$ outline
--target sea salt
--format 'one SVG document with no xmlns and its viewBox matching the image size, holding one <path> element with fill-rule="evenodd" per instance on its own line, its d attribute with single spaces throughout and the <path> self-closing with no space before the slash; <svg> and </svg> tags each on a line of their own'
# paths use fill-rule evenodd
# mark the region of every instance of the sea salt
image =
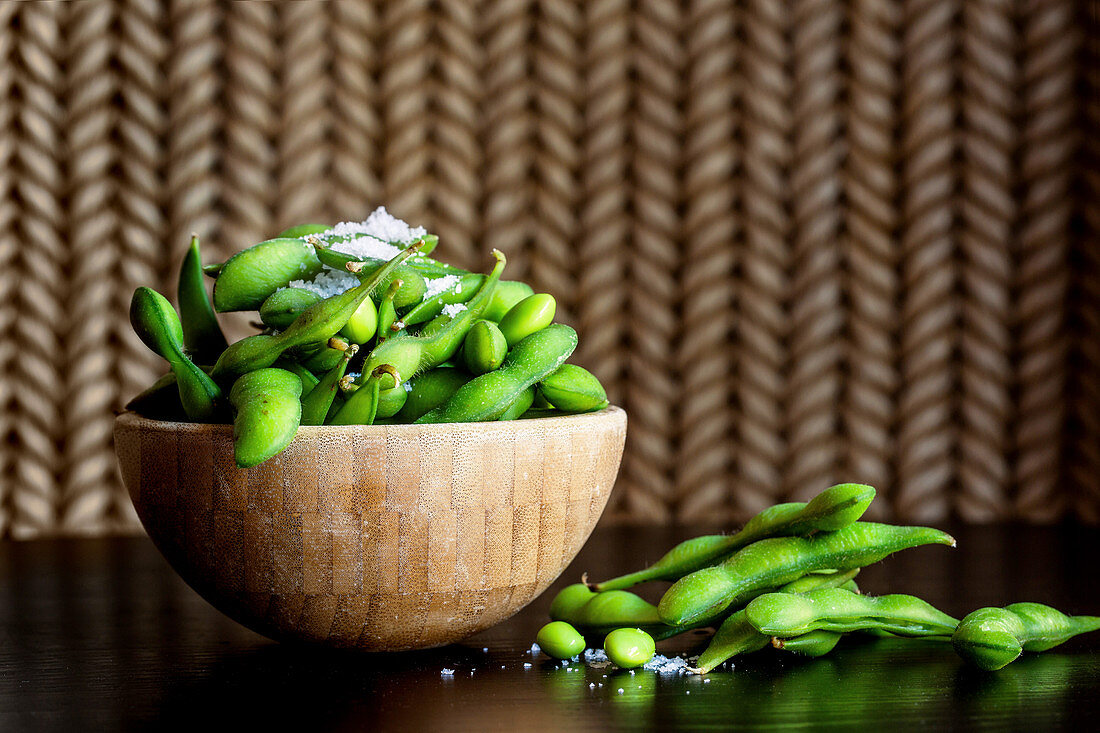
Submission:
<svg viewBox="0 0 1100 733">
<path fill-rule="evenodd" d="M 533 655 L 538 655 L 541 651 L 541 647 L 537 643 L 533 643 L 530 649 L 530 653 Z"/>
<path fill-rule="evenodd" d="M 460 313 L 467 310 L 467 305 L 460 303 L 456 303 L 454 304 L 448 304 L 443 306 L 441 313 L 442 314 L 452 318 L 456 317 Z"/>
<path fill-rule="evenodd" d="M 655 655 L 650 661 L 643 665 L 643 669 L 656 672 L 662 675 L 680 675 L 688 673 L 690 668 L 688 661 L 680 657 L 665 657 L 661 655 Z"/>
<path fill-rule="evenodd" d="M 428 280 L 426 290 L 424 295 L 424 299 L 430 298 L 448 291 L 454 291 L 460 283 L 460 278 L 455 275 L 446 275 L 439 278 Z"/>
<path fill-rule="evenodd" d="M 447 668 L 443 668 L 441 671 L 441 677 L 454 677 L 455 670 Z"/>
<path fill-rule="evenodd" d="M 405 222 L 390 215 L 384 207 L 378 207 L 363 222 L 342 222 L 331 229 L 315 235 L 320 240 L 344 253 L 358 257 L 388 260 L 400 253 L 402 248 L 393 245 L 406 245 L 426 235 L 426 230 L 422 227 L 412 227 Z"/>
<path fill-rule="evenodd" d="M 358 285 L 360 281 L 358 277 L 350 273 L 330 268 L 326 268 L 311 280 L 294 280 L 289 283 L 287 287 L 305 289 L 311 291 L 325 299 L 342 293 Z"/>
<path fill-rule="evenodd" d="M 529 669 L 533 666 L 532 665 L 531 663 L 524 663 L 523 667 L 525 668 L 523 669 Z"/>
</svg>

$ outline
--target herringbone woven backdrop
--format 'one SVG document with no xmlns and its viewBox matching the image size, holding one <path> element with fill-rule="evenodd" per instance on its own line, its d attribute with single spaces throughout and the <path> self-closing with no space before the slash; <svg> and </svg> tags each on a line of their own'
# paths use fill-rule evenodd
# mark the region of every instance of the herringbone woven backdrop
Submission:
<svg viewBox="0 0 1100 733">
<path fill-rule="evenodd" d="M 206 0 L 0 3 L 0 488 L 0 536 L 130 530 L 135 521 L 119 482 L 111 442 L 112 412 L 162 369 L 131 334 L 125 313 L 135 285 L 170 289 L 189 231 L 202 235 L 210 258 L 220 258 L 294 223 L 363 218 L 376 204 L 442 235 L 441 255 L 463 266 L 483 266 L 492 246 L 508 253 L 510 274 L 558 297 L 561 316 L 582 333 L 578 360 L 596 372 L 630 416 L 627 454 L 608 514 L 637 521 L 731 520 L 846 479 L 878 486 L 877 516 L 908 520 L 1100 517 L 1100 24 L 1095 7 L 1077 0 L 423 0 L 261 3 Z"/>
</svg>

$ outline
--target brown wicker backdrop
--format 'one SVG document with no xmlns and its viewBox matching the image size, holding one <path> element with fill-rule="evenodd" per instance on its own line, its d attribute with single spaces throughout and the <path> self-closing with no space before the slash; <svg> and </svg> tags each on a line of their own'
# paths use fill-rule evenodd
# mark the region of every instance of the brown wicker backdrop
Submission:
<svg viewBox="0 0 1100 733">
<path fill-rule="evenodd" d="M 457 0 L 290 2 L 0 2 L 0 465 L 0 537 L 133 528 L 111 449 L 112 411 L 161 369 L 130 333 L 125 311 L 135 285 L 169 287 L 189 231 L 199 232 L 214 259 L 298 222 L 361 218 L 377 204 L 441 234 L 440 254 L 463 266 L 483 266 L 492 246 L 508 252 L 510 274 L 558 296 L 563 318 L 581 330 L 580 362 L 595 370 L 630 416 L 628 451 L 610 513 L 639 521 L 724 520 L 848 479 L 872 483 L 882 491 L 877 515 L 909 519 L 1100 518 L 1100 41 L 1100 25 L 1089 5 L 1074 1 L 852 0 Z"/>
</svg>

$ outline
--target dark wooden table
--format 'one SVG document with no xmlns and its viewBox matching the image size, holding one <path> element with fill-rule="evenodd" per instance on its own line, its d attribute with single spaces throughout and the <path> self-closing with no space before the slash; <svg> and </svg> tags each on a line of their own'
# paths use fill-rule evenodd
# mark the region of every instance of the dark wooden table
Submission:
<svg viewBox="0 0 1100 733">
<path fill-rule="evenodd" d="M 580 667 L 563 668 L 528 653 L 554 591 L 587 570 L 601 576 L 633 569 L 697 530 L 600 528 L 556 586 L 516 617 L 460 645 L 417 653 L 368 655 L 277 645 L 227 620 L 178 580 L 147 539 L 71 540 L 0 544 L 0 730 L 137 728 L 202 730 L 234 724 L 244 729 L 527 730 L 643 728 L 660 730 L 836 727 L 1093 729 L 1100 713 L 1100 634 L 1077 639 L 1054 651 L 1024 658 L 996 674 L 967 669 L 945 644 L 850 638 L 826 659 L 800 660 L 768 650 L 739 660 L 734 669 L 699 677 L 662 677 L 648 672 L 626 673 Z M 997 527 L 954 527 L 960 548 L 927 547 L 903 553 L 864 571 L 859 582 L 868 593 L 913 592 L 956 616 L 978 606 L 1025 600 L 1046 602 L 1072 613 L 1100 613 L 1100 587 L 1095 580 L 1100 531 L 1077 527 Z M 700 640 L 687 638 L 661 646 L 665 653 L 687 651 Z M 440 677 L 444 666 L 456 670 L 453 678 Z"/>
</svg>

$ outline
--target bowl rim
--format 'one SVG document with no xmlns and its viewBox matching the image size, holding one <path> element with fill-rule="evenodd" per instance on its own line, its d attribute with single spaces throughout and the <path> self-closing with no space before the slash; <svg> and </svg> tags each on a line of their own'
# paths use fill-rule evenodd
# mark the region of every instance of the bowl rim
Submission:
<svg viewBox="0 0 1100 733">
<path fill-rule="evenodd" d="M 478 429 L 517 430 L 545 425 L 557 425 L 564 422 L 573 423 L 595 420 L 605 421 L 609 418 L 626 420 L 626 410 L 616 405 L 609 405 L 605 408 L 593 412 L 504 421 L 435 423 L 421 424 L 410 423 L 383 425 L 329 425 L 311 426 L 299 425 L 297 434 L 351 433 L 355 434 L 377 432 L 418 433 L 429 432 L 460 425 Z M 159 432 L 184 432 L 202 430 L 233 430 L 233 423 L 200 423 L 164 420 L 148 417 L 131 410 L 122 410 L 115 415 L 115 425 L 124 424 Z"/>
</svg>

